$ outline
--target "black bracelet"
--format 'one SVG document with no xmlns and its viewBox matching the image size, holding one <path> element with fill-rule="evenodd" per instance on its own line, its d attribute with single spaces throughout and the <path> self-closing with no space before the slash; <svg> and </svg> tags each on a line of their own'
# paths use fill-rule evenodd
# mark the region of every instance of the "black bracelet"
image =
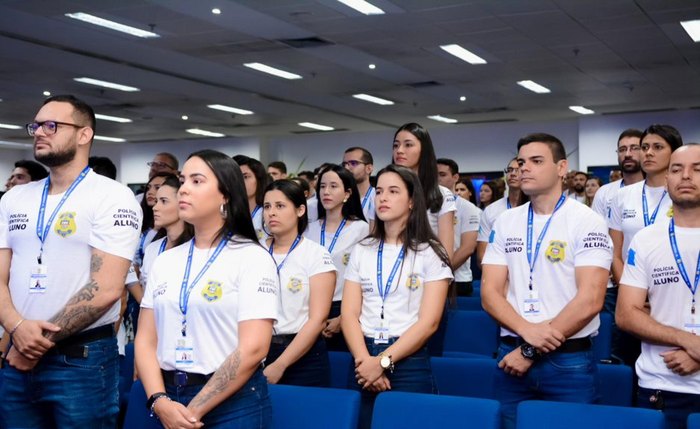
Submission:
<svg viewBox="0 0 700 429">
<path fill-rule="evenodd" d="M 156 401 L 158 399 L 162 397 L 167 397 L 168 396 L 166 392 L 156 392 L 148 398 L 145 405 L 148 410 L 152 412 L 152 407 Z"/>
</svg>

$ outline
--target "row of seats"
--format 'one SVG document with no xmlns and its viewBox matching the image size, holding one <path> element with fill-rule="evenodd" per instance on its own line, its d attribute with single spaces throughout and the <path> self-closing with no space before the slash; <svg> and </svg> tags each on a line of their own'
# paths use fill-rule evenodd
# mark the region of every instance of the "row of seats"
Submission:
<svg viewBox="0 0 700 429">
<path fill-rule="evenodd" d="M 490 399 L 398 392 L 384 392 L 378 396 L 374 409 L 372 428 L 437 429 L 472 427 L 487 429 L 498 429 L 500 425 L 500 405 L 497 401 Z M 360 404 L 360 392 L 348 390 L 275 385 L 270 385 L 269 390 L 273 408 L 273 429 L 314 429 L 318 428 L 357 429 Z M 599 429 L 664 429 L 664 419 L 662 414 L 653 410 L 605 405 L 576 404 L 541 401 L 524 401 L 518 405 L 516 428 L 521 429 L 587 429 L 593 427 Z M 146 398 L 141 384 L 138 380 L 133 386 L 130 403 L 138 405 L 129 407 L 124 428 L 129 429 L 155 429 L 159 426 L 142 405 Z M 700 429 L 700 414 L 690 416 L 688 428 Z"/>
</svg>

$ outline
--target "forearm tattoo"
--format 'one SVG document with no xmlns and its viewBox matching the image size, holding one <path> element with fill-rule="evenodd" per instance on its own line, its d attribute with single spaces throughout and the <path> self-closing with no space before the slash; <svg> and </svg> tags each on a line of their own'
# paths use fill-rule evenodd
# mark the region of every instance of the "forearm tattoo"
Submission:
<svg viewBox="0 0 700 429">
<path fill-rule="evenodd" d="M 197 408 L 201 408 L 213 397 L 225 391 L 231 381 L 233 381 L 237 376 L 241 361 L 239 349 L 236 349 L 223 363 L 204 387 L 193 399 L 188 407 Z"/>
</svg>

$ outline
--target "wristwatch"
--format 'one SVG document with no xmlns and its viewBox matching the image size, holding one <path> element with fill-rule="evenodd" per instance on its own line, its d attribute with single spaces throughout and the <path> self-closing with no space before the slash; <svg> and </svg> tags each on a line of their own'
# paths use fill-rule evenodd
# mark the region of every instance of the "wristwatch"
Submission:
<svg viewBox="0 0 700 429">
<path fill-rule="evenodd" d="M 380 365 L 384 371 L 389 370 L 390 373 L 393 373 L 395 366 L 393 361 L 391 355 L 385 355 L 384 353 L 380 353 L 378 356 L 380 359 Z"/>
<path fill-rule="evenodd" d="M 538 361 L 541 356 L 540 352 L 532 345 L 528 343 L 523 343 L 520 347 L 521 354 L 525 358 L 532 361 Z"/>
</svg>

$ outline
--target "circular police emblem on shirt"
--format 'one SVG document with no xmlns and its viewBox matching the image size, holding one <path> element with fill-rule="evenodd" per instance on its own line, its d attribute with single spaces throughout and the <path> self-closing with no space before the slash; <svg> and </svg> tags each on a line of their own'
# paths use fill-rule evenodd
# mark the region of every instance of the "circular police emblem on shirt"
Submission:
<svg viewBox="0 0 700 429">
<path fill-rule="evenodd" d="M 261 229 L 257 229 L 256 232 L 258 240 L 262 240 L 264 236 L 264 231 Z"/>
<path fill-rule="evenodd" d="M 290 277 L 289 281 L 287 285 L 287 289 L 292 292 L 296 293 L 302 290 L 303 284 L 301 279 L 293 277 Z"/>
<path fill-rule="evenodd" d="M 76 213 L 74 212 L 64 212 L 59 214 L 55 226 L 55 232 L 60 236 L 64 238 L 68 237 L 76 232 L 76 225 L 75 221 Z"/>
<path fill-rule="evenodd" d="M 406 283 L 406 285 L 410 290 L 414 291 L 418 289 L 421 285 L 421 280 L 418 274 L 414 273 L 413 273 L 408 276 Z"/>
<path fill-rule="evenodd" d="M 565 248 L 567 245 L 567 243 L 562 241 L 552 240 L 547 248 L 545 253 L 546 259 L 553 263 L 559 262 L 565 259 Z"/>
<path fill-rule="evenodd" d="M 222 295 L 222 283 L 218 281 L 213 280 L 209 280 L 205 286 L 202 291 L 202 295 L 205 300 L 209 302 L 213 302 L 221 299 Z"/>
<path fill-rule="evenodd" d="M 344 266 L 346 266 L 348 265 L 350 256 L 350 253 L 346 253 L 343 255 L 342 262 Z"/>
</svg>

